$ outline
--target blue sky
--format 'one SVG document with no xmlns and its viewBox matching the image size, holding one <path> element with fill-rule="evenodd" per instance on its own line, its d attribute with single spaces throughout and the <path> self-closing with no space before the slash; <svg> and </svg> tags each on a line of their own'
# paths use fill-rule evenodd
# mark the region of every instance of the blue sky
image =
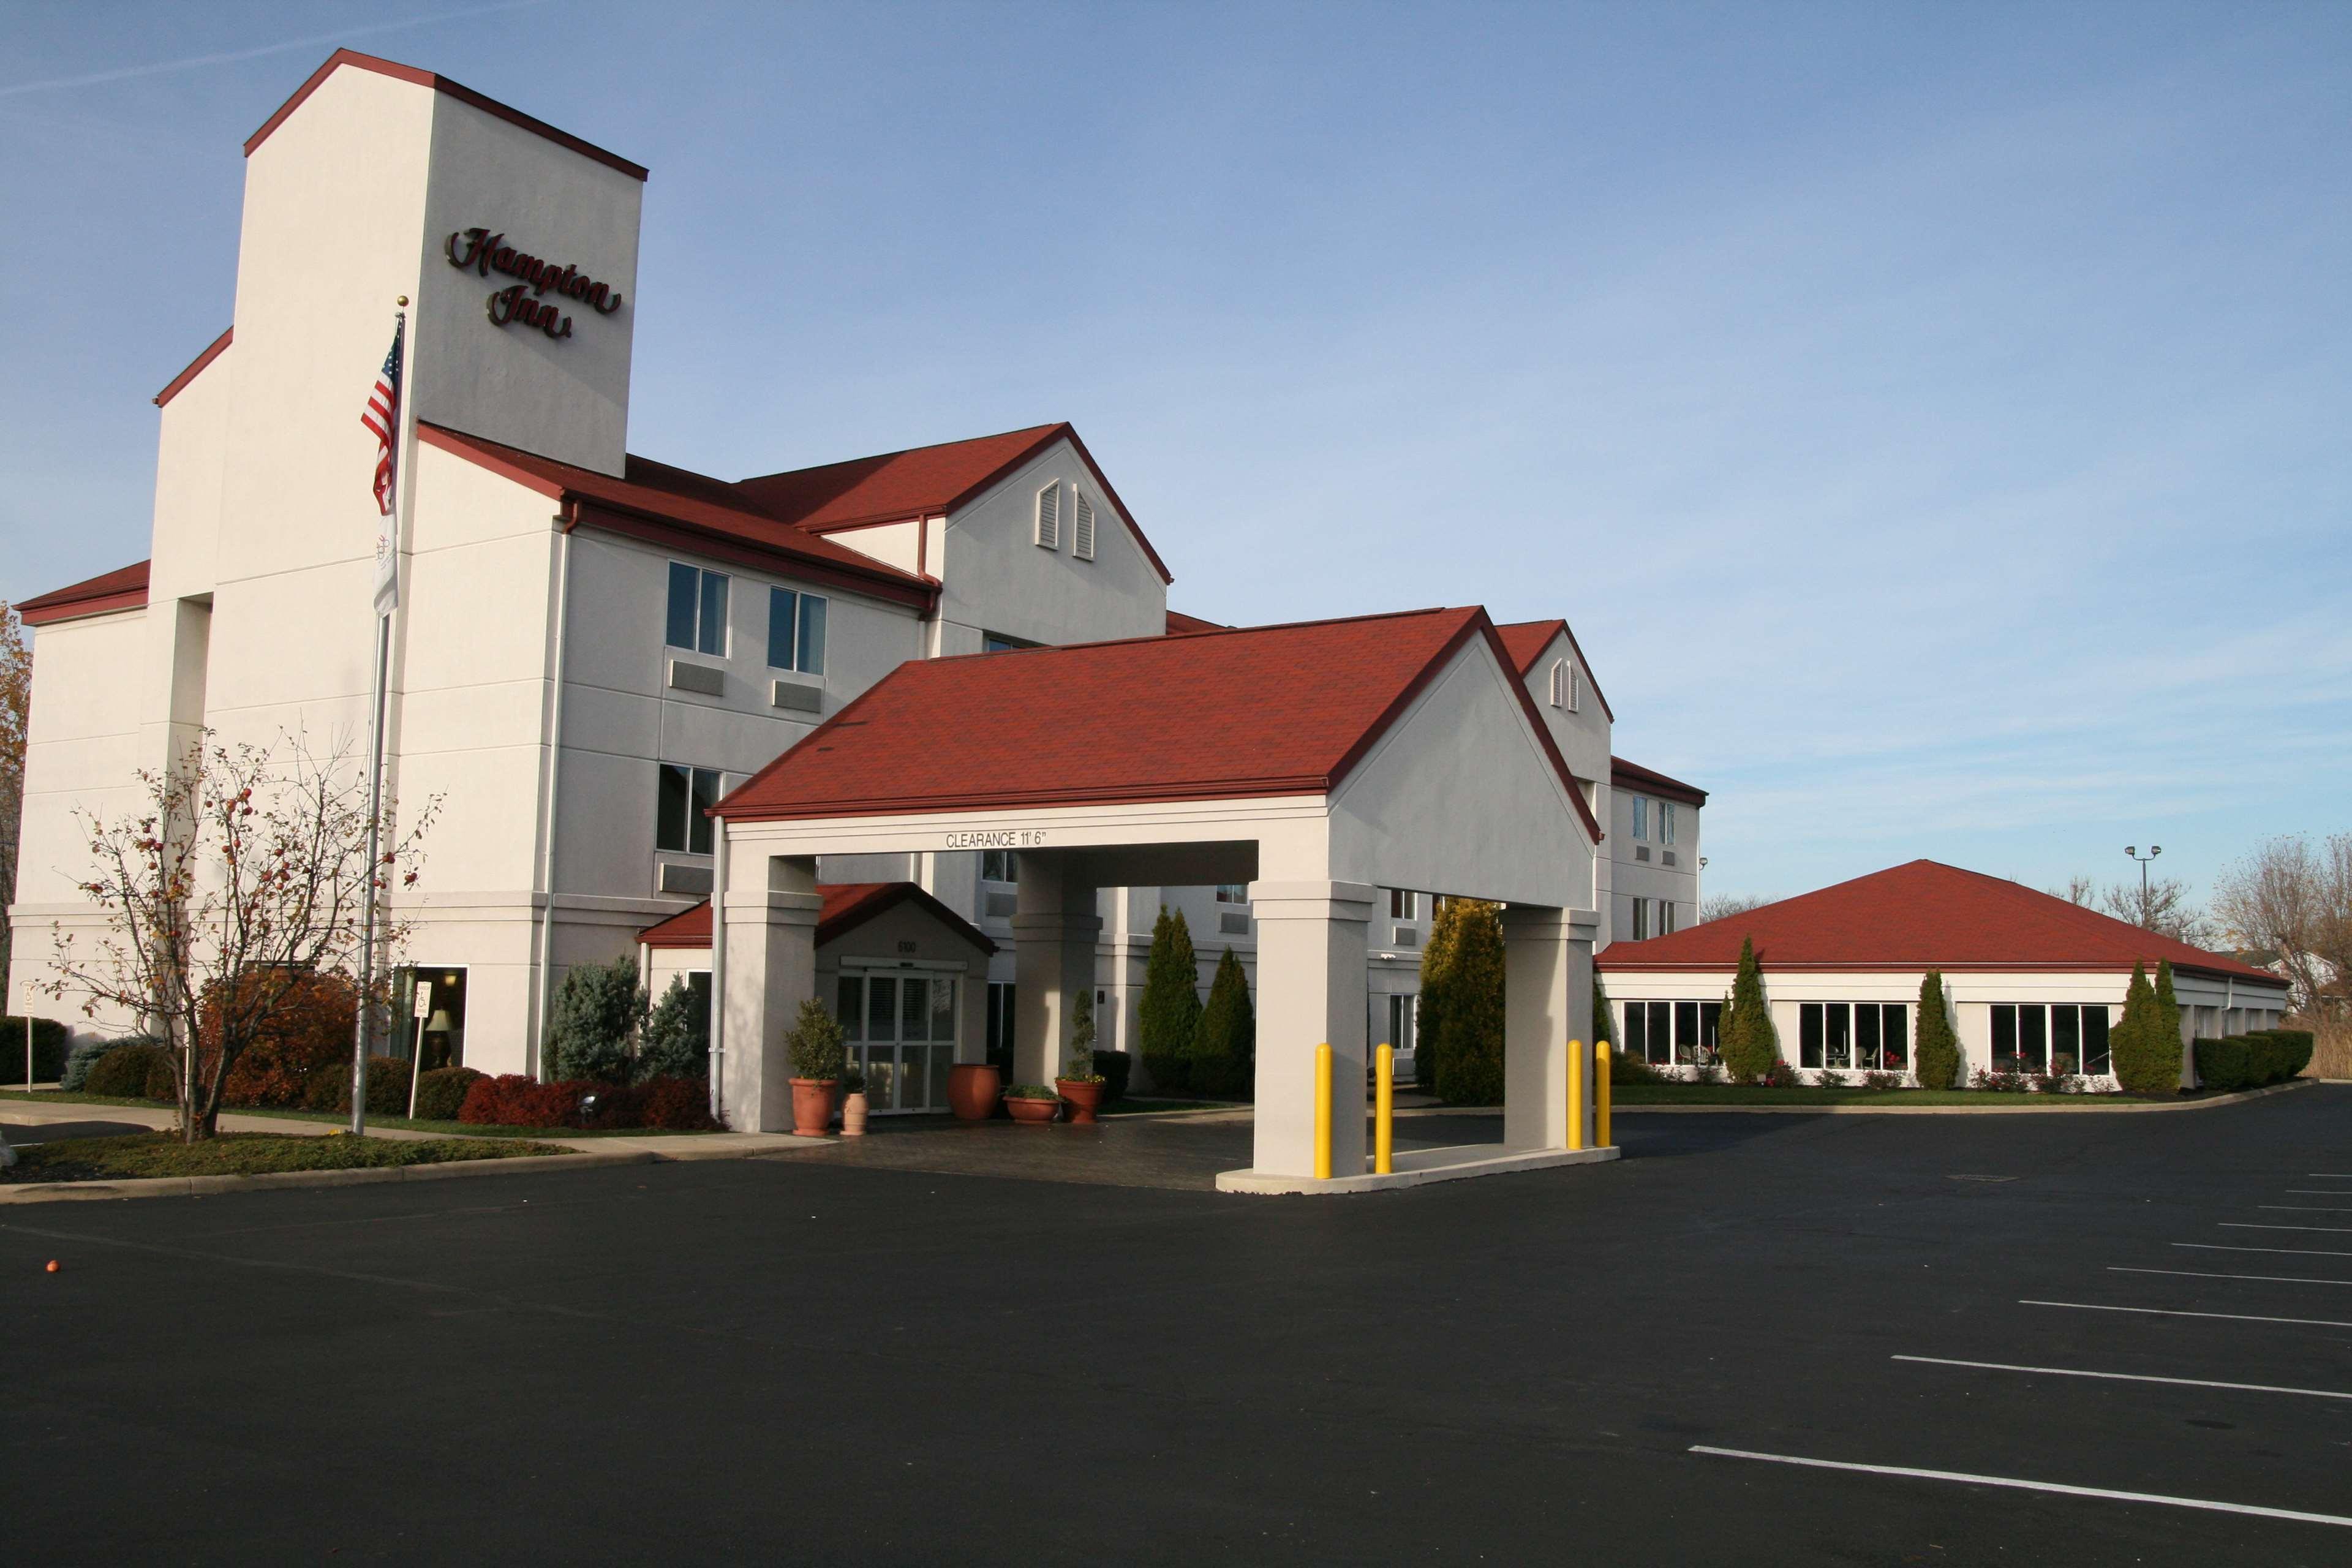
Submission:
<svg viewBox="0 0 2352 1568">
<path fill-rule="evenodd" d="M 2125 843 L 2163 842 L 2160 868 L 2198 884 L 2269 833 L 2352 829 L 2352 7 L 2341 5 L 27 5 L 0 8 L 0 596 L 21 598 L 145 553 L 158 388 L 228 321 L 244 139 L 338 42 L 436 69 L 648 165 L 631 447 L 730 476 L 1066 418 L 1075 421 L 1177 574 L 1174 605 L 1217 620 L 1259 621 L 1478 601 L 1502 619 L 1568 615 L 1619 715 L 1618 751 L 1708 788 L 1709 890 L 1789 894 L 1923 854 L 2042 885 L 2129 873 Z"/>
</svg>

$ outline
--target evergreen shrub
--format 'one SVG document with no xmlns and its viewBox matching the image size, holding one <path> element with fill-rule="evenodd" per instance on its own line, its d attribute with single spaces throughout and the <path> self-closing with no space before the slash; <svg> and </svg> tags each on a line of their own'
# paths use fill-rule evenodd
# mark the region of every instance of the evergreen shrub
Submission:
<svg viewBox="0 0 2352 1568">
<path fill-rule="evenodd" d="M 1727 1076 L 1735 1084 L 1760 1083 L 1780 1059 L 1777 1037 L 1763 989 L 1759 965 L 1751 939 L 1744 938 L 1731 997 L 1719 1025 L 1718 1051 Z"/>
<path fill-rule="evenodd" d="M 97 1096 L 169 1100 L 173 1099 L 169 1052 L 165 1046 L 139 1039 L 119 1043 L 101 1054 L 88 1072 L 84 1091 Z"/>
<path fill-rule="evenodd" d="M 676 977 L 649 1012 L 643 1026 L 634 1068 L 637 1079 L 708 1077 L 709 1066 L 709 1010 L 680 975 Z"/>
<path fill-rule="evenodd" d="M 1188 1070 L 1193 1092 L 1212 1098 L 1233 1100 L 1248 1099 L 1255 1089 L 1255 1016 L 1246 979 L 1235 953 L 1228 947 L 1220 957 L 1207 1003 L 1197 1022 Z"/>
<path fill-rule="evenodd" d="M 2138 1095 L 2170 1095 L 2179 1090 L 2181 1061 L 2177 1008 L 2168 1016 L 2142 962 L 2136 964 L 2127 992 L 2121 1019 L 2111 1033 L 2110 1045 L 2113 1069 L 2124 1092 Z"/>
<path fill-rule="evenodd" d="M 1139 1005 L 1139 1034 L 1144 1065 L 1157 1091 L 1180 1094 L 1192 1092 L 1190 1056 L 1203 1008 L 1198 992 L 1197 959 L 1184 915 L 1162 907 L 1156 923 L 1147 963 L 1145 985 Z"/>
<path fill-rule="evenodd" d="M 1449 1105 L 1486 1105 L 1500 1102 L 1504 1092 L 1505 952 L 1499 905 L 1475 900 L 1450 898 L 1433 921 L 1421 965 L 1422 984 L 1415 1068 L 1418 1083 Z"/>
<path fill-rule="evenodd" d="M 485 1074 L 464 1066 L 427 1070 L 417 1082 L 415 1095 L 415 1115 L 419 1120 L 440 1121 L 456 1121 L 472 1084 L 484 1079 Z"/>
<path fill-rule="evenodd" d="M 557 1079 L 589 1079 L 606 1084 L 625 1083 L 631 1076 L 630 1044 L 647 1016 L 647 1002 L 634 957 L 625 955 L 606 964 L 582 964 L 570 969 L 559 988 L 543 1043 L 542 1060 L 549 1074 Z"/>
<path fill-rule="evenodd" d="M 1946 999 L 1940 971 L 1928 971 L 1923 978 L 1917 1007 L 1913 1059 L 1917 1084 L 1921 1089 L 1946 1089 L 1952 1088 L 1958 1076 L 1962 1055 Z"/>
</svg>

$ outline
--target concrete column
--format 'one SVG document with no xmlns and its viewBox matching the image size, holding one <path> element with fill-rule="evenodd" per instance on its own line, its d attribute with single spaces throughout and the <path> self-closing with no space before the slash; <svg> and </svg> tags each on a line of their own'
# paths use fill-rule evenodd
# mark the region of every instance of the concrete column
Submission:
<svg viewBox="0 0 2352 1568">
<path fill-rule="evenodd" d="M 1097 889 L 1066 855 L 1030 853 L 1018 857 L 1016 912 L 1013 918 L 1015 963 L 1013 1077 L 1020 1083 L 1050 1084 L 1060 1073 L 1066 1060 L 1072 1003 L 1078 994 L 1093 990 L 1097 944 L 1103 923 L 1097 910 Z"/>
<path fill-rule="evenodd" d="M 1567 1145 L 1568 1041 L 1580 1039 L 1589 1051 L 1591 1040 L 1591 951 L 1598 921 L 1596 912 L 1532 906 L 1507 906 L 1502 914 L 1506 952 L 1505 1147 L 1514 1150 L 1564 1149 Z"/>
<path fill-rule="evenodd" d="M 822 901 L 816 891 L 815 858 L 770 856 L 732 861 L 720 915 L 725 923 L 723 1110 L 729 1127 L 737 1131 L 791 1131 L 790 1058 L 783 1042 L 803 1001 L 815 994 L 815 931 Z"/>
<path fill-rule="evenodd" d="M 1369 885 L 1340 882 L 1257 882 L 1251 886 L 1252 911 L 1258 927 L 1255 1094 L 1253 1169 L 1265 1173 L 1311 1177 L 1315 1165 L 1315 1049 L 1325 1042 L 1332 1047 L 1331 1169 L 1335 1176 L 1362 1173 L 1366 1151 L 1364 1097 L 1369 995 L 1367 939 L 1377 891 Z"/>
</svg>

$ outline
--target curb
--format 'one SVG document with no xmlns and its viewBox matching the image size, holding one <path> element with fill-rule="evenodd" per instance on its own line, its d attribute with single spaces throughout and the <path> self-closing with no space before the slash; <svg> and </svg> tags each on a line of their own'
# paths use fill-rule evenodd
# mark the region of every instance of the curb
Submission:
<svg viewBox="0 0 2352 1568">
<path fill-rule="evenodd" d="M 2302 1079 L 2250 1091 L 2239 1091 L 2223 1098 L 2175 1103 L 2092 1105 L 2083 1101 L 2098 1097 L 2067 1097 L 2074 1105 L 1892 1106 L 1846 1104 L 1747 1106 L 1727 1105 L 1612 1105 L 1612 1116 L 1639 1114 L 1828 1115 L 2060 1115 L 2070 1116 L 2136 1113 L 2177 1113 L 2211 1110 L 2310 1087 L 2316 1080 Z M 2029 1100 L 2038 1097 L 2026 1095 L 2014 1097 Z"/>
<path fill-rule="evenodd" d="M 80 1182 L 35 1183 L 0 1186 L 0 1205 L 44 1203 L 207 1195 L 258 1189 L 328 1187 L 401 1182 L 446 1180 L 475 1175 L 664 1163 L 664 1157 L 645 1151 L 502 1157 L 400 1166 Z"/>
</svg>

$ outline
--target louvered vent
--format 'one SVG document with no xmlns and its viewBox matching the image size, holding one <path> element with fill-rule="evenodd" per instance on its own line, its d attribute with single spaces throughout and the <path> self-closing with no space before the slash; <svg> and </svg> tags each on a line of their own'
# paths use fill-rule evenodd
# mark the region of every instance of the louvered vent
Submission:
<svg viewBox="0 0 2352 1568">
<path fill-rule="evenodd" d="M 1651 851 L 1648 846 L 1637 846 L 1634 850 L 1634 858 L 1638 861 L 1647 861 L 1651 859 Z"/>
<path fill-rule="evenodd" d="M 1013 892 L 991 890 L 985 893 L 983 910 L 984 918 L 1009 919 L 1017 911 L 1017 894 Z"/>
<path fill-rule="evenodd" d="M 1077 559 L 1093 560 L 1096 552 L 1095 510 L 1090 499 L 1082 491 L 1075 491 L 1074 496 L 1073 521 L 1073 553 Z"/>
<path fill-rule="evenodd" d="M 1250 929 L 1250 918 L 1246 910 L 1223 910 L 1219 911 L 1219 930 L 1221 935 L 1247 935 Z"/>
<path fill-rule="evenodd" d="M 1662 852 L 1663 864 L 1671 867 L 1678 865 L 1677 853 L 1674 850 L 1668 849 Z"/>
<path fill-rule="evenodd" d="M 1393 928 L 1393 946 L 1399 948 L 1418 948 L 1420 941 L 1420 932 L 1416 927 L 1401 925 Z"/>
<path fill-rule="evenodd" d="M 1054 550 L 1059 549 L 1060 488 L 1057 482 L 1041 489 L 1037 494 L 1036 528 L 1035 542 L 1039 547 Z"/>
</svg>

